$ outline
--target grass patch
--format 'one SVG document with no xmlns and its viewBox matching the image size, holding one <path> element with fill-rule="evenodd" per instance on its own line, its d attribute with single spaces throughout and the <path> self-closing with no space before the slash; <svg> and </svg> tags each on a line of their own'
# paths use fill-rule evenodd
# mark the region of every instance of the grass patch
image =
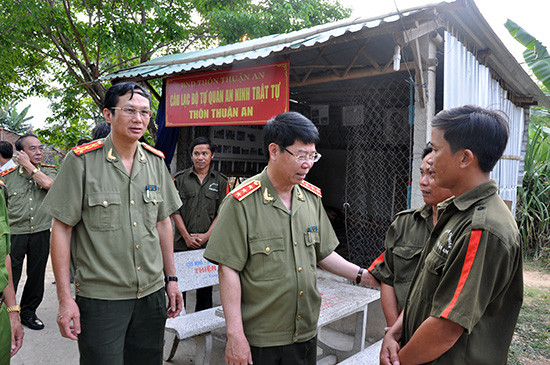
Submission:
<svg viewBox="0 0 550 365">
<path fill-rule="evenodd" d="M 530 286 L 527 282 L 524 288 L 524 300 L 522 308 L 519 315 L 509 353 L 508 363 L 513 365 L 534 364 L 550 364 L 550 289 L 543 287 L 539 288 Z M 547 270 L 543 269 L 535 263 L 526 261 L 524 267 L 528 270 L 534 270 L 548 272 Z"/>
</svg>

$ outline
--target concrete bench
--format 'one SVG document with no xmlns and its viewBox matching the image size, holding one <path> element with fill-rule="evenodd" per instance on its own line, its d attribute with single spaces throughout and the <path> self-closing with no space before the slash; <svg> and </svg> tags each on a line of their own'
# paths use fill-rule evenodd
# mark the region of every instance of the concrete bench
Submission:
<svg viewBox="0 0 550 365">
<path fill-rule="evenodd" d="M 317 285 L 322 297 L 321 309 L 318 324 L 318 346 L 323 351 L 318 356 L 318 363 L 327 364 L 334 364 L 363 350 L 367 339 L 367 327 L 373 327 L 369 337 L 374 337 L 374 341 L 383 337 L 384 322 L 380 322 L 380 317 L 383 319 L 380 303 L 380 291 L 353 284 L 348 280 L 318 269 L 318 276 Z M 345 322 L 342 327 L 354 327 L 351 336 L 334 329 L 337 321 Z M 356 319 L 353 324 L 353 315 Z M 367 324 L 368 318 L 371 323 Z"/>
<path fill-rule="evenodd" d="M 177 318 L 169 318 L 166 323 L 165 332 L 164 361 L 168 361 L 173 358 L 177 350 L 180 341 L 187 339 L 194 339 L 196 345 L 195 358 L 195 363 L 205 365 L 209 365 L 212 348 L 212 331 L 218 329 L 225 327 L 225 321 L 214 313 L 219 307 L 212 308 L 193 313 L 185 313 L 185 308 Z M 218 267 L 203 258 L 204 249 L 174 253 L 174 256 L 179 290 L 183 292 L 200 288 L 216 285 L 218 284 Z"/>
<path fill-rule="evenodd" d="M 337 364 L 348 365 L 378 365 L 380 362 L 380 354 L 382 342 L 382 339 L 372 345 L 339 363 Z"/>
</svg>

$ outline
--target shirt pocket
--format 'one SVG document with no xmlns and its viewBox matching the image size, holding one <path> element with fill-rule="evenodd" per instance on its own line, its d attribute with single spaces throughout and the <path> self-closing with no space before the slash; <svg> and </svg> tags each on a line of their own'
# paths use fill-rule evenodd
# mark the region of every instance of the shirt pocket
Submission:
<svg viewBox="0 0 550 365">
<path fill-rule="evenodd" d="M 432 303 L 434 294 L 439 285 L 443 275 L 443 270 L 445 265 L 446 259 L 438 254 L 436 251 L 431 251 L 425 259 L 424 266 L 421 271 L 421 275 L 417 281 L 422 285 L 418 293 L 425 303 Z"/>
<path fill-rule="evenodd" d="M 393 270 L 395 277 L 395 283 L 405 283 L 411 281 L 422 251 L 422 247 L 417 246 L 408 244 L 404 245 L 395 246 L 393 250 L 394 259 Z"/>
<path fill-rule="evenodd" d="M 278 237 L 264 238 L 250 240 L 249 246 L 250 254 L 250 262 L 247 268 L 252 280 L 263 281 L 278 279 L 282 278 L 285 274 L 285 250 L 283 236 Z"/>
<path fill-rule="evenodd" d="M 309 267 L 314 271 L 316 270 L 317 261 L 316 248 L 320 242 L 320 235 L 318 231 L 313 232 L 304 232 L 304 238 L 305 246 L 309 263 Z"/>
<path fill-rule="evenodd" d="M 143 198 L 145 205 L 144 204 L 145 216 L 145 220 L 144 222 L 147 228 L 152 229 L 156 224 L 158 220 L 158 216 L 159 204 L 163 202 L 163 197 L 158 190 L 156 191 L 149 191 L 149 194 L 146 192 L 143 193 Z"/>
<path fill-rule="evenodd" d="M 88 193 L 88 204 L 90 208 L 90 228 L 94 230 L 99 230 L 108 231 L 120 229 L 120 216 L 121 198 L 119 193 L 97 192 L 99 193 Z"/>
<path fill-rule="evenodd" d="M 209 190 L 205 193 L 205 198 L 206 198 L 204 203 L 206 207 L 208 213 L 211 218 L 215 217 L 218 199 L 219 199 L 219 194 L 220 193 Z"/>
</svg>

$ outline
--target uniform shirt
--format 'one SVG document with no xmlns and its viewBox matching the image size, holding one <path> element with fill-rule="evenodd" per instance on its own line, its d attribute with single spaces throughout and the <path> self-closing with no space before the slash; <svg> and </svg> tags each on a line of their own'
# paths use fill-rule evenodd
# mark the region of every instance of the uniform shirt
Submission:
<svg viewBox="0 0 550 365">
<path fill-rule="evenodd" d="M 0 194 L 0 294 L 4 290 L 8 283 L 9 278 L 7 269 L 5 265 L 5 260 L 10 251 L 10 234 L 8 218 L 8 214 L 3 194 Z M 0 185 L 2 182 L 0 179 Z"/>
<path fill-rule="evenodd" d="M 39 208 L 40 207 L 48 191 L 42 188 L 27 172 L 21 165 L 1 172 L 2 179 L 6 185 L 4 192 L 9 215 L 10 229 L 12 234 L 30 234 L 51 229 L 51 216 Z M 52 165 L 47 165 L 43 164 L 38 166 L 39 170 L 54 180 L 57 174 L 57 168 Z"/>
<path fill-rule="evenodd" d="M 424 320 L 431 316 L 447 319 L 462 326 L 465 330 L 453 347 L 432 363 L 439 364 L 506 364 L 509 347 L 522 302 L 523 292 L 521 239 L 513 216 L 497 193 L 497 185 L 492 179 L 460 196 L 441 203 L 438 208 L 438 221 L 423 253 L 408 296 L 403 325 L 403 343 L 407 343 Z"/>
<path fill-rule="evenodd" d="M 204 179 L 202 184 L 192 167 L 176 174 L 174 178 L 174 183 L 181 199 L 183 204 L 179 210 L 174 213 L 181 215 L 187 230 L 190 233 L 203 233 L 207 232 L 216 216 L 220 204 L 223 199 L 228 193 L 229 189 L 227 177 L 220 173 L 211 169 Z M 188 248 L 179 230 L 176 227 L 174 237 L 174 251 L 186 251 Z"/>
<path fill-rule="evenodd" d="M 239 272 L 242 292 L 241 309 L 245 335 L 251 346 L 262 347 L 284 345 L 310 340 L 316 335 L 321 299 L 316 283 L 316 263 L 330 254 L 339 243 L 323 207 L 319 196 L 299 186 L 293 188 L 291 213 L 275 192 L 265 170 L 261 173 L 246 181 L 223 201 L 216 224 L 203 257 L 213 262 L 223 264 Z M 247 197 L 239 201 L 238 195 Z"/>
<path fill-rule="evenodd" d="M 44 201 L 43 209 L 62 222 L 73 227 L 71 253 L 75 269 L 75 280 L 76 294 L 88 298 L 118 300 L 138 298 L 149 295 L 163 287 L 163 263 L 156 223 L 167 217 L 180 206 L 181 202 L 162 158 L 139 143 L 136 151 L 131 176 L 127 171 L 108 136 L 105 140 L 99 140 L 73 149 L 66 157 L 58 177 Z"/>
<path fill-rule="evenodd" d="M 369 272 L 378 280 L 394 288 L 398 306 L 398 311 L 400 314 L 405 305 L 408 290 L 411 282 L 423 248 L 428 239 L 433 228 L 433 223 L 432 218 L 433 210 L 430 205 L 425 204 L 416 210 L 408 210 L 398 213 L 395 219 L 387 231 L 385 242 L 385 252 L 369 268 Z"/>
</svg>

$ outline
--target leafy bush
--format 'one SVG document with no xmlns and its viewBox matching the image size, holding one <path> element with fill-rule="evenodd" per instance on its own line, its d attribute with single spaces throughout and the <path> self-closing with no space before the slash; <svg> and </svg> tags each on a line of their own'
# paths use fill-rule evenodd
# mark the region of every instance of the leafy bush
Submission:
<svg viewBox="0 0 550 365">
<path fill-rule="evenodd" d="M 550 147 L 550 129 L 540 124 L 530 126 L 530 136 L 526 151 L 524 173 L 523 186 L 518 188 L 518 204 L 516 217 L 519 229 L 523 239 L 525 253 L 543 262 L 545 266 L 550 266 Z"/>
</svg>

